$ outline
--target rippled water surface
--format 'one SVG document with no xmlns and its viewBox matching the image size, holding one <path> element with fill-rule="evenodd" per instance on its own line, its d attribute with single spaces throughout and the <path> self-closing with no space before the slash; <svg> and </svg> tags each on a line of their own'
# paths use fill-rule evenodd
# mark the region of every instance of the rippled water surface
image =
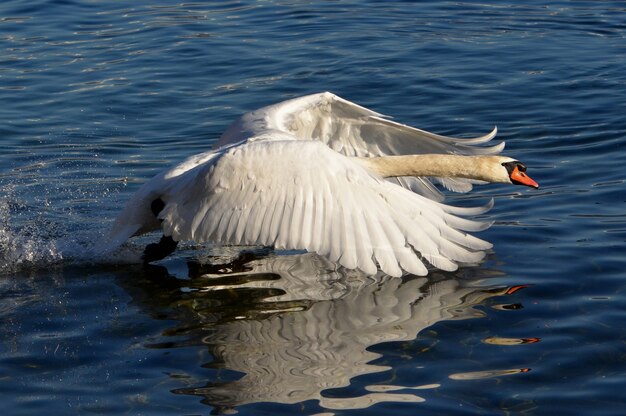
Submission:
<svg viewBox="0 0 626 416">
<path fill-rule="evenodd" d="M 5 414 L 172 414 L 317 415 L 570 414 L 619 415 L 626 413 L 626 280 L 626 10 L 623 2 L 595 1 L 518 2 L 230 1 L 219 2 L 10 0 L 0 3 L 0 332 L 0 394 Z M 417 127 L 449 135 L 477 135 L 497 125 L 507 154 L 523 160 L 542 187 L 539 191 L 487 184 L 466 195 L 449 195 L 451 203 L 473 205 L 495 198 L 495 207 L 486 216 L 496 224 L 480 235 L 495 244 L 485 263 L 453 273 L 433 272 L 427 277 L 364 277 L 309 254 L 248 251 L 184 244 L 174 256 L 146 269 L 134 261 L 150 236 L 130 244 L 120 258 L 95 261 L 88 252 L 132 193 L 150 176 L 188 155 L 207 150 L 229 123 L 246 111 L 295 96 L 327 90 Z"/>
</svg>

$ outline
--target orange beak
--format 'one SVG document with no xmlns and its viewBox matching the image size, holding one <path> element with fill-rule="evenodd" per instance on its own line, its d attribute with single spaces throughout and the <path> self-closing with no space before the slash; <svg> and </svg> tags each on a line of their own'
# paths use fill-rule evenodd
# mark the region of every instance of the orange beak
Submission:
<svg viewBox="0 0 626 416">
<path fill-rule="evenodd" d="M 516 166 L 513 171 L 510 175 L 510 178 L 513 183 L 532 187 L 536 189 L 539 188 L 538 183 L 533 180 L 533 179 L 526 175 L 526 173 L 519 170 Z"/>
<path fill-rule="evenodd" d="M 529 287 L 529 285 L 517 285 L 508 288 L 505 293 L 507 295 L 511 295 L 522 289 Z"/>
</svg>

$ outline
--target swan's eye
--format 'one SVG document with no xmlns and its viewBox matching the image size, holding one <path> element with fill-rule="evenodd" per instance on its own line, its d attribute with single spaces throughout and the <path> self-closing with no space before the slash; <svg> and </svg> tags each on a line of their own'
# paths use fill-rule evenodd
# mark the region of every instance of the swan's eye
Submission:
<svg viewBox="0 0 626 416">
<path fill-rule="evenodd" d="M 515 169 L 519 172 L 526 172 L 527 168 L 524 164 L 518 161 L 511 161 L 509 162 L 502 163 L 502 164 L 507 170 L 509 174 L 512 174 Z"/>
</svg>

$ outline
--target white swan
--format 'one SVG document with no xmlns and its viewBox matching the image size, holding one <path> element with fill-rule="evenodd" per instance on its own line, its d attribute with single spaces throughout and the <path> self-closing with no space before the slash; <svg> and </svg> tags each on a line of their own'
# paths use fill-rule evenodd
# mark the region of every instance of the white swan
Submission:
<svg viewBox="0 0 626 416">
<path fill-rule="evenodd" d="M 215 150 L 193 156 L 154 177 L 139 189 L 119 215 L 105 243 L 108 249 L 116 248 L 132 236 L 162 228 L 164 236 L 158 244 L 149 244 L 144 254 L 146 261 L 158 260 L 171 253 L 179 240 L 209 241 L 222 244 L 272 246 L 278 249 L 300 249 L 318 253 L 348 268 L 356 268 L 373 275 L 379 268 L 389 275 L 400 276 L 404 271 L 422 276 L 428 273 L 424 260 L 441 270 L 455 270 L 459 263 L 476 263 L 492 245 L 464 232 L 483 230 L 490 225 L 458 217 L 483 213 L 491 207 L 457 208 L 441 203 L 442 195 L 432 184 L 429 177 L 451 190 L 466 192 L 477 182 L 513 183 L 539 187 L 525 172 L 525 166 L 512 158 L 493 155 L 501 151 L 505 143 L 490 147 L 477 147 L 495 137 L 496 129 L 481 138 L 465 139 L 440 136 L 391 121 L 379 114 L 327 92 L 297 98 L 247 113 L 229 127 L 219 140 Z"/>
</svg>

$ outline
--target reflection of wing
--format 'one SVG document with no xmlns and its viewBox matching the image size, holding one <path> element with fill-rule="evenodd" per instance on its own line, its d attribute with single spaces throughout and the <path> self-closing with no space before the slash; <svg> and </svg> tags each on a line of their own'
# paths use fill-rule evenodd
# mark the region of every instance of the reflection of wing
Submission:
<svg viewBox="0 0 626 416">
<path fill-rule="evenodd" d="M 167 204 L 160 215 L 166 235 L 172 235 L 175 240 L 218 241 L 225 244 L 274 246 L 279 249 L 298 249 L 318 253 L 348 268 L 358 268 L 370 274 L 376 274 L 378 263 L 383 271 L 394 276 L 400 276 L 404 270 L 417 275 L 426 275 L 428 271 L 417 254 L 441 270 L 456 270 L 458 263 L 476 263 L 484 254 L 474 250 L 485 250 L 492 245 L 460 231 L 479 231 L 488 225 L 456 217 L 454 213 L 475 214 L 482 212 L 484 208 L 462 209 L 443 205 L 394 185 L 372 174 L 356 160 L 342 156 L 317 141 L 269 140 L 259 139 L 229 149 L 177 177 L 175 186 L 169 186 L 161 198 Z"/>
<path fill-rule="evenodd" d="M 476 146 L 485 143 L 496 137 L 497 129 L 481 137 L 466 139 L 442 136 L 391 121 L 384 116 L 327 92 L 301 97 L 263 108 L 246 114 L 230 126 L 218 141 L 217 146 L 234 143 L 261 134 L 278 131 L 290 134 L 301 140 L 318 140 L 326 144 L 335 151 L 347 156 L 372 156 L 414 154 L 444 154 L 479 155 L 499 153 L 504 147 L 504 143 L 489 147 Z M 441 195 L 427 178 L 399 178 L 402 185 L 430 198 L 438 200 L 443 199 Z M 472 190 L 471 181 L 461 179 L 437 178 L 437 182 L 441 183 L 448 189 L 459 192 L 466 192 Z"/>
<path fill-rule="evenodd" d="M 204 396 L 207 403 L 224 406 L 235 406 L 257 402 L 298 403 L 308 400 L 319 400 L 321 406 L 329 408 L 359 408 L 384 400 L 400 401 L 410 399 L 387 393 L 376 393 L 335 401 L 323 397 L 322 391 L 349 385 L 352 378 L 365 374 L 386 371 L 389 367 L 371 363 L 381 356 L 369 348 L 382 342 L 412 340 L 422 330 L 440 321 L 480 317 L 485 313 L 472 308 L 487 298 L 503 294 L 507 289 L 495 290 L 464 286 L 460 280 L 436 273 L 430 278 L 397 279 L 386 276 L 370 277 L 351 271 L 329 269 L 321 276 L 319 266 L 327 263 L 311 253 L 299 255 L 279 256 L 256 259 L 248 263 L 248 283 L 242 283 L 245 274 L 237 274 L 237 285 L 223 286 L 228 281 L 219 278 L 221 285 L 213 287 L 225 296 L 235 288 L 240 291 L 246 288 L 273 288 L 286 294 L 263 299 L 255 308 L 256 317 L 266 301 L 265 312 L 260 319 L 242 319 L 248 313 L 241 311 L 237 314 L 239 318 L 211 326 L 211 334 L 203 339 L 222 367 L 246 374 L 237 381 L 210 384 L 201 388 L 179 389 L 178 393 Z M 203 296 L 212 290 L 211 282 L 217 275 L 194 277 L 208 284 L 203 289 Z M 280 279 L 261 282 L 253 278 L 257 274 L 277 273 Z M 300 299 L 305 308 L 293 309 L 294 299 Z M 419 401 L 421 397 L 413 395 L 412 400 Z"/>
<path fill-rule="evenodd" d="M 337 299 L 342 297 L 353 289 L 352 285 L 359 285 L 363 280 L 364 276 L 356 270 L 339 269 L 336 264 L 314 253 L 305 253 L 296 255 L 278 255 L 267 257 L 256 258 L 246 263 L 245 271 L 229 272 L 223 285 L 211 285 L 209 290 L 226 290 L 234 288 L 233 278 L 241 278 L 246 283 L 241 283 L 237 286 L 258 289 L 279 289 L 281 294 L 263 299 L 267 302 L 280 302 L 284 303 L 297 300 L 318 301 Z M 224 265 L 211 265 L 209 273 L 205 273 L 207 265 L 193 264 L 198 270 L 191 277 L 216 278 L 224 277 L 224 273 L 214 273 L 215 269 L 223 269 Z M 281 279 L 273 280 L 260 279 L 246 280 L 252 275 L 278 275 Z M 240 258 L 230 259 L 234 263 L 238 263 Z M 212 258 L 205 260 L 209 263 L 213 262 Z M 225 266 L 230 270 L 230 263 Z M 350 275 L 354 278 L 347 279 Z"/>
</svg>

